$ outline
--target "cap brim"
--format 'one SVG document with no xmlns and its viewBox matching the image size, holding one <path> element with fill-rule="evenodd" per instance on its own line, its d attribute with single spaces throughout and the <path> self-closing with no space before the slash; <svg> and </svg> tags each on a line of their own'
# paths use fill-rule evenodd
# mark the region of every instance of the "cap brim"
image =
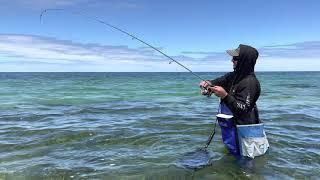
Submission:
<svg viewBox="0 0 320 180">
<path fill-rule="evenodd" d="M 234 50 L 227 50 L 226 52 L 231 56 L 239 56 L 239 54 L 236 50 L 232 49 Z"/>
</svg>

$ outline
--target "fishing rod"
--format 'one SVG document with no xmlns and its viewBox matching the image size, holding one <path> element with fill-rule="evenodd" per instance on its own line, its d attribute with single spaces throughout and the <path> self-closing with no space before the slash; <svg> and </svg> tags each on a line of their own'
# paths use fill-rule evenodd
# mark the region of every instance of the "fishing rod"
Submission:
<svg viewBox="0 0 320 180">
<path fill-rule="evenodd" d="M 42 11 L 40 15 L 40 22 L 41 22 L 44 15 L 50 11 L 65 11 L 74 14 L 78 15 L 83 16 L 89 19 L 97 22 L 107 26 L 120 32 L 132 38 L 132 40 L 136 40 L 144 44 L 158 52 L 171 60 L 169 63 L 170 65 L 173 61 L 174 62 L 182 67 L 191 73 L 198 78 L 203 81 L 208 82 L 202 78 L 197 74 L 192 71 L 184 65 L 179 62 L 163 52 L 155 47 L 137 37 L 128 32 L 117 27 L 111 24 L 101 20 L 96 17 L 90 16 L 86 13 L 81 11 L 74 11 L 63 9 L 46 9 Z M 202 94 L 208 96 L 206 97 L 210 97 L 212 93 L 209 89 L 208 87 L 210 87 L 211 85 L 209 82 L 207 87 L 200 86 Z M 209 146 L 215 133 L 215 127 L 214 130 L 210 135 L 206 144 L 204 148 L 205 149 Z"/>
</svg>

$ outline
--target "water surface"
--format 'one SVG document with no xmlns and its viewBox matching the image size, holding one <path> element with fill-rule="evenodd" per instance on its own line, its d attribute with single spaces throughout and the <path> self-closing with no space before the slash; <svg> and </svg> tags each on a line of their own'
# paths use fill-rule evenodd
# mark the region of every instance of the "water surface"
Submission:
<svg viewBox="0 0 320 180">
<path fill-rule="evenodd" d="M 198 80 L 189 73 L 0 73 L 0 179 L 79 179 L 83 178 L 94 179 L 211 179 L 215 178 L 226 179 L 234 178 L 245 179 L 271 179 L 278 178 L 291 179 L 318 178 L 320 166 L 320 72 L 269 72 L 256 74 L 262 85 L 262 93 L 258 102 L 261 118 L 264 122 L 271 148 L 267 155 L 248 162 L 242 162 L 225 153 L 219 128 L 215 137 L 208 149 L 211 165 L 194 170 L 187 169 L 179 166 L 180 159 L 187 153 L 192 152 L 204 145 L 214 125 L 218 101 L 216 97 L 207 98 L 199 94 Z M 209 80 L 224 74 L 223 73 L 199 73 L 204 78 Z"/>
</svg>

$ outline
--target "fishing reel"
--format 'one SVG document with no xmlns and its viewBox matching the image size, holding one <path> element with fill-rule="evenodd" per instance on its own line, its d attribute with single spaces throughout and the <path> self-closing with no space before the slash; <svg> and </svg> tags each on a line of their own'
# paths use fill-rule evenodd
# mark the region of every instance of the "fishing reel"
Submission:
<svg viewBox="0 0 320 180">
<path fill-rule="evenodd" d="M 200 86 L 200 91 L 202 95 L 209 97 L 212 95 L 212 91 L 209 89 L 202 86 Z"/>
</svg>

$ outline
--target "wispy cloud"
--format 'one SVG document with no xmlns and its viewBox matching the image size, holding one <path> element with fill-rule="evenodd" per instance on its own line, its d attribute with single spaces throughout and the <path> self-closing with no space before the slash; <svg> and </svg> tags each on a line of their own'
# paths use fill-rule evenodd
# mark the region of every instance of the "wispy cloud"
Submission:
<svg viewBox="0 0 320 180">
<path fill-rule="evenodd" d="M 215 55 L 218 53 L 216 52 L 211 52 L 197 51 L 183 51 L 180 53 L 187 54 L 191 54 L 191 55 L 193 54 L 200 55 L 198 54 L 203 55 Z"/>
<path fill-rule="evenodd" d="M 308 41 L 306 42 L 302 42 L 289 44 L 281 45 L 266 46 L 261 48 L 260 51 L 263 56 L 268 57 L 272 57 L 291 58 L 302 58 L 300 57 L 309 58 L 316 58 L 320 57 L 320 41 Z"/>
<path fill-rule="evenodd" d="M 273 45 L 266 46 L 259 48 L 258 49 L 259 53 L 261 57 L 285 58 L 316 58 L 320 57 L 320 41 L 307 41 L 305 42 L 301 42 L 289 44 Z M 215 52 L 193 51 L 184 51 L 183 54 L 188 55 L 204 55 L 206 59 L 211 59 L 209 58 L 218 59 L 225 59 L 226 57 L 226 53 L 224 52 Z"/>
<path fill-rule="evenodd" d="M 46 63 L 48 67 L 61 66 L 58 70 L 73 71 L 75 65 L 78 71 L 81 66 L 83 70 L 86 65 L 88 71 L 186 71 L 184 69 L 174 63 L 171 65 L 167 62 L 171 61 L 164 56 L 149 47 L 144 47 L 130 48 L 126 46 L 118 46 L 94 44 L 87 44 L 52 38 L 30 35 L 8 34 L 0 34 L 0 63 L 8 67 L 12 68 L 16 67 L 17 71 L 21 70 L 20 64 L 24 63 L 24 66 L 29 66 L 34 71 L 38 71 L 39 67 L 42 71 Z M 201 71 L 208 61 L 212 62 L 215 60 L 208 56 L 200 58 L 196 58 L 184 55 L 171 56 L 171 57 L 196 71 Z M 53 72 L 54 67 L 49 70 Z M 162 48 L 158 49 L 162 50 L 165 52 Z"/>
<path fill-rule="evenodd" d="M 98 64 L 104 63 L 109 61 L 126 62 L 153 61 L 158 61 L 163 58 L 156 54 L 154 51 L 144 47 L 135 49 L 124 46 L 110 46 L 95 44 L 86 44 L 78 43 L 70 41 L 59 40 L 52 38 L 46 38 L 38 36 L 22 35 L 12 35 L 8 34 L 6 35 L 0 35 L 0 53 L 5 56 L 10 57 L 18 57 L 22 58 L 26 60 L 42 62 L 53 63 L 76 63 L 81 62 L 91 64 Z"/>
<path fill-rule="evenodd" d="M 256 70 L 261 71 L 320 71 L 320 61 L 318 60 L 320 56 L 320 41 L 307 41 L 305 42 L 301 42 L 289 44 L 285 44 L 268 46 L 263 47 L 258 49 L 260 56 L 257 62 Z M 231 66 L 224 62 L 231 58 L 224 52 L 215 52 L 189 51 L 187 52 L 182 52 L 186 55 L 195 56 L 193 55 L 201 56 L 202 54 L 203 57 L 198 58 L 198 62 L 203 62 L 208 65 L 212 64 L 212 62 L 217 62 L 213 64 L 215 66 L 219 65 L 217 69 L 221 69 L 225 70 L 227 66 Z"/>
<path fill-rule="evenodd" d="M 172 66 L 168 66 L 169 59 L 150 48 L 146 47 L 130 48 L 126 46 L 118 46 L 94 44 L 87 44 L 52 38 L 30 35 L 8 34 L 0 34 L 0 63 L 11 67 L 18 66 L 23 62 L 30 65 L 41 64 L 41 68 L 46 66 L 43 64 L 53 64 L 68 67 L 71 72 L 70 66 L 75 66 L 84 68 L 87 67 L 92 67 L 91 71 L 95 69 L 109 71 L 134 71 L 138 69 L 142 71 L 165 71 L 169 69 L 175 71 L 184 69 L 179 69 L 177 65 Z M 320 64 L 313 60 L 320 56 L 320 41 L 314 41 L 310 42 L 305 42 L 283 45 L 269 46 L 265 46 L 259 49 L 260 57 L 257 65 L 260 70 L 291 70 L 298 70 L 302 68 L 306 70 L 317 70 Z M 193 70 L 198 71 L 229 71 L 231 67 L 230 58 L 225 52 L 182 52 L 181 55 L 174 56 L 172 57 Z M 110 69 L 100 68 L 103 66 L 108 66 Z M 195 54 L 200 56 L 194 58 Z M 69 71 L 66 67 L 65 71 Z"/>
</svg>

